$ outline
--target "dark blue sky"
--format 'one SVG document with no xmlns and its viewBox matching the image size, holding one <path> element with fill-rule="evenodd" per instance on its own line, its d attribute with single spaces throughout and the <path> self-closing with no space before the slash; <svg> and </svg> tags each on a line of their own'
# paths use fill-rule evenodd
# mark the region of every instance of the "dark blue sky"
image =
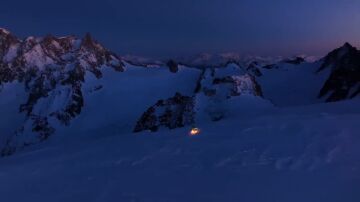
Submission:
<svg viewBox="0 0 360 202">
<path fill-rule="evenodd" d="M 21 38 L 31 34 L 39 36 L 51 33 L 57 35 L 64 35 L 73 34 L 81 36 L 88 31 L 108 48 L 120 54 L 132 54 L 157 57 L 169 57 L 177 55 L 187 55 L 202 52 L 224 52 L 231 51 L 247 54 L 270 55 L 289 55 L 303 53 L 318 55 L 323 54 L 347 41 L 357 46 L 360 44 L 360 0 L 354 0 L 216 0 L 87 0 L 7 0 L 1 2 L 0 13 L 0 26 L 8 29 Z"/>
</svg>

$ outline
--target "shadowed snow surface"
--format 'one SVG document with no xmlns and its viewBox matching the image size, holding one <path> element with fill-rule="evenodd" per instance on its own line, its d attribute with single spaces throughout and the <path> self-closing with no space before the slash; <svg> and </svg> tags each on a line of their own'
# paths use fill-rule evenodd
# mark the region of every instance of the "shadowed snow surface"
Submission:
<svg viewBox="0 0 360 202">
<path fill-rule="evenodd" d="M 245 201 L 249 202 L 268 201 L 316 202 L 320 201 L 335 202 L 341 201 L 352 202 L 360 201 L 360 148 L 359 124 L 360 114 L 359 99 L 344 102 L 284 108 L 276 108 L 260 98 L 244 95 L 229 106 L 234 110 L 221 122 L 203 122 L 198 125 L 202 132 L 197 136 L 188 136 L 189 128 L 162 131 L 155 133 L 144 132 L 139 134 L 121 133 L 113 128 L 103 125 L 101 132 L 89 129 L 88 136 L 76 141 L 70 136 L 57 136 L 42 144 L 27 149 L 11 157 L 0 159 L 0 191 L 1 201 L 41 201 L 64 202 L 131 201 Z"/>
<path fill-rule="evenodd" d="M 268 58 L 243 58 L 232 53 L 216 55 L 203 54 L 196 58 L 180 63 L 205 67 L 191 68 L 181 65 L 174 69 L 157 62 L 145 65 L 146 60 L 135 61 L 128 57 L 130 65 L 103 47 L 87 35 L 82 40 L 72 37 L 58 38 L 50 36 L 43 38 L 28 37 L 25 41 L 19 40 L 7 31 L 0 28 L 0 44 L 3 50 L 0 55 L 0 155 L 13 155 L 0 158 L 0 202 L 213 202 L 360 202 L 360 102 L 359 98 L 335 103 L 324 103 L 325 98 L 318 99 L 319 93 L 330 74 L 334 75 L 324 93 L 333 92 L 340 93 L 334 100 L 342 100 L 349 97 L 341 94 L 345 89 L 353 94 L 359 86 L 355 72 L 347 67 L 358 66 L 358 52 L 347 43 L 324 59 L 310 64 L 303 57 L 273 62 Z M 157 132 L 146 132 L 132 133 L 137 123 L 144 126 L 139 131 L 156 128 Z M 331 67 L 318 71 L 324 65 L 345 68 L 336 75 Z M 200 134 L 193 136 L 188 135 L 193 127 L 200 128 Z M 165 126 L 185 127 L 171 130 L 158 126 L 160 121 Z M 156 107 L 162 107 L 163 111 L 159 112 Z"/>
</svg>

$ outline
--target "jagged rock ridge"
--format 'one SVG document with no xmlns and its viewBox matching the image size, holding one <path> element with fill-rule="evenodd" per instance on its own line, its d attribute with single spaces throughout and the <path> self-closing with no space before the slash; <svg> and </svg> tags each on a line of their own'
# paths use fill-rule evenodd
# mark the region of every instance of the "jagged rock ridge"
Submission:
<svg viewBox="0 0 360 202">
<path fill-rule="evenodd" d="M 137 123 L 135 127 L 134 132 L 138 132 L 146 130 L 149 130 L 153 132 L 157 131 L 161 127 L 165 127 L 171 129 L 182 127 L 186 125 L 190 125 L 194 123 L 194 119 L 195 113 L 193 109 L 195 104 L 193 97 L 185 96 L 181 95 L 180 93 L 176 93 L 175 96 L 165 100 L 159 100 L 155 105 L 150 107 L 141 117 Z"/>
<path fill-rule="evenodd" d="M 48 139 L 55 131 L 54 123 L 68 126 L 74 118 L 81 114 L 83 107 L 86 102 L 82 88 L 85 81 L 86 75 L 90 74 L 99 79 L 103 77 L 102 68 L 111 68 L 120 72 L 124 71 L 124 65 L 120 58 L 103 47 L 88 34 L 82 40 L 73 36 L 63 37 L 56 37 L 49 35 L 45 37 L 29 37 L 23 40 L 16 37 L 4 29 L 0 29 L 0 85 L 17 82 L 24 86 L 26 90 L 26 98 L 19 108 L 19 112 L 25 115 L 26 119 L 18 128 L 14 128 L 14 133 L 9 135 L 5 147 L 0 144 L 0 151 L 2 155 L 12 154 L 16 149 Z M 204 96 L 203 101 L 209 104 L 211 121 L 218 121 L 225 117 L 222 109 L 218 109 L 218 105 L 226 102 L 234 97 L 245 95 L 258 96 L 263 97 L 263 92 L 257 81 L 266 76 L 269 71 L 286 71 L 297 68 L 303 68 L 307 63 L 306 59 L 300 56 L 281 61 L 272 65 L 265 61 L 253 61 L 241 62 L 241 58 L 226 57 L 215 67 L 207 65 L 197 67 L 203 71 L 197 82 L 197 86 L 192 95 L 186 95 L 177 94 L 171 98 L 165 97 L 161 100 L 146 110 L 135 125 L 135 132 L 146 130 L 155 131 L 163 127 L 171 129 L 195 124 L 195 116 L 197 112 L 197 104 L 198 98 Z M 335 50 L 322 60 L 322 65 L 319 69 L 318 62 L 314 65 L 321 72 L 328 68 L 332 71 L 330 77 L 325 83 L 320 93 L 320 97 L 327 97 L 326 101 L 336 101 L 355 97 L 360 94 L 359 75 L 359 52 L 349 44 L 345 44 L 342 48 Z M 181 72 L 184 66 L 182 61 L 171 60 L 155 68 L 167 66 L 170 72 L 175 73 Z M 97 91 L 102 89 L 102 85 L 93 86 L 89 91 Z M 320 86 L 315 88 L 317 94 Z"/>
<path fill-rule="evenodd" d="M 154 132 L 163 127 L 171 129 L 183 127 L 185 126 L 196 125 L 195 120 L 197 111 L 196 107 L 197 105 L 196 101 L 198 96 L 205 95 L 207 100 L 206 102 L 212 103 L 213 102 L 225 102 L 232 97 L 238 96 L 246 94 L 256 96 L 262 96 L 261 88 L 256 81 L 254 76 L 250 75 L 237 64 L 233 63 L 229 63 L 226 67 L 218 70 L 214 68 L 204 69 L 198 80 L 193 96 L 184 96 L 178 93 L 173 97 L 164 100 L 160 100 L 155 104 L 147 109 L 147 111 L 139 118 L 133 132 L 139 132 L 148 130 Z M 213 121 L 219 121 L 223 116 L 223 111 L 220 110 L 215 113 L 208 114 Z"/>
<path fill-rule="evenodd" d="M 27 100 L 19 107 L 19 111 L 26 114 L 26 119 L 23 125 L 18 128 L 8 139 L 4 148 L 1 152 L 1 155 L 7 155 L 13 153 L 17 148 L 32 144 L 37 142 L 46 140 L 55 130 L 50 123 L 50 119 L 54 119 L 64 125 L 68 125 L 73 118 L 80 114 L 84 103 L 83 94 L 81 88 L 86 72 L 94 74 L 98 78 L 102 77 L 101 69 L 107 67 L 112 68 L 120 72 L 124 70 L 124 66 L 119 57 L 107 50 L 97 42 L 88 33 L 82 40 L 72 36 L 62 37 L 56 37 L 49 35 L 45 37 L 29 37 L 23 40 L 17 38 L 8 31 L 0 29 L 0 85 L 16 81 L 23 84 L 28 94 Z"/>
</svg>

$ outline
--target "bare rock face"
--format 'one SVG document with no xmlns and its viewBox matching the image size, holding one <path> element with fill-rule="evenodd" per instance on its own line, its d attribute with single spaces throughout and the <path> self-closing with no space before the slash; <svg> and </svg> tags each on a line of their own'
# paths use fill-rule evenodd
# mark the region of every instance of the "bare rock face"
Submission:
<svg viewBox="0 0 360 202">
<path fill-rule="evenodd" d="M 13 58 L 17 54 L 17 50 L 19 45 L 19 40 L 6 30 L 2 29 L 0 29 L 0 84 L 13 81 L 16 77 L 16 73 L 10 66 L 5 63 Z"/>
<path fill-rule="evenodd" d="M 349 43 L 345 43 L 341 48 L 336 49 L 328 54 L 323 60 L 323 65 L 319 68 L 318 73 L 326 69 L 330 69 L 331 72 L 329 77 L 320 91 L 319 96 L 321 98 L 325 98 L 327 102 L 332 102 L 341 100 L 354 98 L 360 94 L 360 51 L 353 47 Z"/>
<path fill-rule="evenodd" d="M 270 69 L 278 69 L 278 66 L 275 64 L 269 64 L 264 66 L 261 68 Z"/>
<path fill-rule="evenodd" d="M 165 100 L 160 100 L 154 105 L 149 108 L 141 117 L 134 128 L 134 132 L 139 132 L 149 130 L 153 132 L 157 131 L 159 128 L 163 127 L 167 128 L 172 129 L 183 127 L 187 125 L 190 125 L 194 123 L 194 118 L 195 114 L 194 109 L 194 101 L 193 97 L 185 96 L 181 95 L 180 93 L 176 93 L 175 96 Z"/>
<path fill-rule="evenodd" d="M 250 63 L 248 67 L 247 66 L 247 71 L 253 75 L 257 77 L 263 76 L 262 75 L 262 71 L 261 73 L 259 66 L 260 66 L 256 61 L 251 63 Z"/>
<path fill-rule="evenodd" d="M 234 96 L 238 96 L 246 94 L 257 96 L 263 96 L 262 91 L 260 86 L 257 82 L 254 76 L 248 73 L 234 74 L 231 73 L 223 75 L 217 73 L 218 70 L 213 68 L 214 69 L 208 69 L 203 72 L 199 80 L 196 88 L 195 93 L 203 93 L 207 96 L 211 97 L 217 95 L 220 90 L 222 95 L 226 97 L 224 98 L 229 98 Z"/>
<path fill-rule="evenodd" d="M 208 98 L 210 105 L 212 105 L 209 110 L 209 115 L 212 121 L 219 121 L 225 117 L 225 111 L 221 107 L 222 103 L 225 103 L 228 99 L 239 96 L 243 95 L 262 96 L 262 91 L 260 87 L 257 83 L 254 77 L 248 74 L 244 74 L 246 75 L 229 76 L 218 78 L 213 78 L 212 87 L 204 88 L 203 92 Z"/>
<path fill-rule="evenodd" d="M 5 146 L 0 145 L 0 150 L 2 155 L 7 155 L 24 146 L 34 144 L 47 138 L 56 131 L 52 126 L 50 120 L 59 122 L 67 126 L 73 118 L 80 114 L 85 101 L 83 97 L 82 86 L 87 71 L 98 78 L 102 78 L 102 68 L 112 68 L 117 71 L 124 72 L 124 65 L 119 57 L 106 49 L 97 42 L 88 33 L 82 40 L 72 36 L 62 37 L 56 37 L 49 35 L 41 38 L 31 37 L 21 40 L 12 35 L 9 31 L 0 28 L 0 85 L 16 81 L 23 83 L 24 87 L 28 94 L 27 101 L 18 107 L 20 112 L 26 114 L 27 118 L 22 126 L 11 135 Z M 47 106 L 56 101 L 60 105 L 48 109 Z"/>
<path fill-rule="evenodd" d="M 179 72 L 178 71 L 178 63 L 173 60 L 169 60 L 167 63 L 168 69 L 169 67 L 170 72 L 175 73 Z"/>
<path fill-rule="evenodd" d="M 283 61 L 286 63 L 297 65 L 302 63 L 305 62 L 306 62 L 304 58 L 302 57 L 296 56 L 298 57 L 292 58 L 291 58 Z"/>
<path fill-rule="evenodd" d="M 204 70 L 198 82 L 195 92 L 197 97 L 200 101 L 201 105 L 200 107 L 200 111 L 205 114 L 205 117 L 212 121 L 219 121 L 226 117 L 226 110 L 223 106 L 227 105 L 231 98 L 239 97 L 241 100 L 241 96 L 245 95 L 256 96 L 262 97 L 262 91 L 260 85 L 256 82 L 256 78 L 252 75 L 241 70 L 238 71 L 230 66 L 222 69 L 215 68 L 209 69 Z"/>
<path fill-rule="evenodd" d="M 229 89 L 231 89 L 229 95 L 232 96 L 239 96 L 243 94 L 251 94 L 257 96 L 262 96 L 262 91 L 260 86 L 256 81 L 254 77 L 248 74 L 244 74 L 246 75 L 238 76 L 228 76 L 221 78 L 216 78 L 213 80 L 213 84 L 216 85 L 230 85 Z"/>
</svg>

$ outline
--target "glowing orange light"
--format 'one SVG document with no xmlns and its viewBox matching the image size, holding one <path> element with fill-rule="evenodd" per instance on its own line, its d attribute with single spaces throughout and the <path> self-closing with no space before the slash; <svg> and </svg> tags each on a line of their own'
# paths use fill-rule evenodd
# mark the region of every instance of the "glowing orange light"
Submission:
<svg viewBox="0 0 360 202">
<path fill-rule="evenodd" d="M 198 128 L 192 128 L 189 134 L 191 136 L 199 135 L 200 133 L 200 129 Z"/>
</svg>

